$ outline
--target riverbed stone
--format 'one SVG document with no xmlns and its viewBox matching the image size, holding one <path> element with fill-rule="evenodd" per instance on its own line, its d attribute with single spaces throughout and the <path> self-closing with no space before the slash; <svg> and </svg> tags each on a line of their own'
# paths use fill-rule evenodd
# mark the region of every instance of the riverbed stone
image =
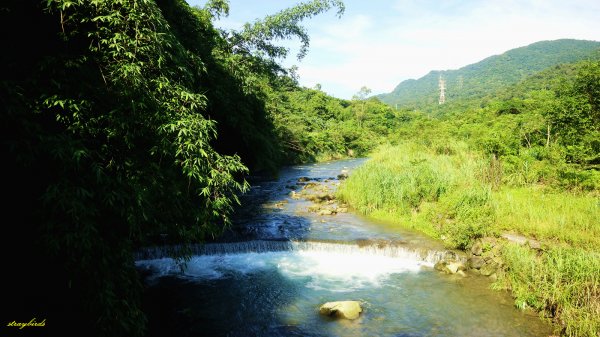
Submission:
<svg viewBox="0 0 600 337">
<path fill-rule="evenodd" d="M 308 207 L 308 211 L 311 212 L 316 213 L 320 211 L 321 207 L 320 205 L 311 205 Z"/>
<path fill-rule="evenodd" d="M 444 270 L 446 273 L 455 274 L 459 271 L 463 271 L 467 269 L 466 268 L 461 262 L 451 262 L 446 265 Z"/>
<path fill-rule="evenodd" d="M 335 214 L 333 210 L 329 209 L 322 209 L 317 213 L 320 215 L 331 215 Z"/>
<path fill-rule="evenodd" d="M 335 196 L 329 193 L 324 192 L 322 193 L 317 194 L 317 198 L 321 201 L 325 201 L 334 200 L 335 198 Z"/>
<path fill-rule="evenodd" d="M 305 199 L 313 202 L 317 202 L 319 201 L 318 197 L 314 194 L 310 194 L 305 196 Z"/>
<path fill-rule="evenodd" d="M 349 175 L 349 172 L 346 170 L 342 170 L 340 174 L 338 174 L 337 178 L 340 180 L 347 179 Z"/>
<path fill-rule="evenodd" d="M 320 306 L 319 311 L 321 315 L 352 320 L 358 318 L 362 310 L 360 302 L 356 301 L 338 301 L 334 302 L 328 302 Z"/>
<path fill-rule="evenodd" d="M 480 271 L 481 275 L 485 276 L 489 276 L 493 274 L 495 274 L 499 267 L 499 265 L 496 261 L 492 260 L 491 260 L 487 262 L 480 268 Z"/>
<path fill-rule="evenodd" d="M 439 271 L 443 271 L 447 263 L 446 261 L 442 260 L 437 262 L 434 265 L 434 269 Z"/>
<path fill-rule="evenodd" d="M 448 262 L 454 261 L 457 260 L 457 254 L 453 251 L 447 250 L 449 251 L 444 252 L 444 260 Z"/>
<path fill-rule="evenodd" d="M 467 262 L 470 268 L 475 269 L 479 269 L 483 266 L 485 262 L 483 258 L 479 256 L 473 256 L 469 258 Z"/>
<path fill-rule="evenodd" d="M 535 240 L 529 240 L 528 243 L 530 248 L 536 250 L 541 250 L 542 248 L 541 243 L 539 241 Z"/>
<path fill-rule="evenodd" d="M 338 213 L 346 213 L 348 212 L 348 208 L 344 207 L 338 207 L 337 210 Z"/>
<path fill-rule="evenodd" d="M 474 244 L 473 245 L 471 249 L 471 253 L 476 256 L 481 256 L 483 252 L 483 247 L 480 241 L 479 241 Z"/>
<path fill-rule="evenodd" d="M 308 182 L 304 185 L 303 189 L 307 190 L 308 189 L 312 189 L 316 188 L 320 186 L 320 184 L 316 182 Z"/>
</svg>

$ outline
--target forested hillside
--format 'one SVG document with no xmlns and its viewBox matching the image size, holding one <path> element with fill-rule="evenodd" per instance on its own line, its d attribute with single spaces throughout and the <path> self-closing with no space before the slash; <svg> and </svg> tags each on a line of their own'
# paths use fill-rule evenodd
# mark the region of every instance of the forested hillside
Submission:
<svg viewBox="0 0 600 337">
<path fill-rule="evenodd" d="M 277 64 L 289 51 L 275 43 L 281 39 L 298 38 L 303 46 L 299 58 L 306 54 L 309 40 L 301 21 L 335 7 L 341 16 L 344 6 L 338 0 L 314 0 L 227 32 L 216 30 L 211 22 L 229 12 L 227 1 L 208 1 L 204 8 L 190 8 L 184 0 L 89 1 L 85 0 L 26 1 L 14 0 L 0 4 L 0 24 L 4 32 L 9 32 L 0 61 L 2 76 L 0 83 L 4 191 L 8 201 L 3 204 L 4 222 L 13 233 L 5 236 L 5 248 L 12 256 L 6 268 L 14 276 L 3 290 L 4 304 L 18 321 L 29 321 L 32 316 L 48 318 L 48 329 L 88 335 L 138 336 L 144 333 L 145 319 L 140 307 L 140 284 L 133 263 L 132 250 L 147 244 L 197 242 L 220 235 L 241 193 L 247 189 L 246 176 L 251 173 L 274 174 L 281 165 L 364 154 L 384 139 L 397 117 L 389 106 L 363 98 L 350 101 L 335 99 L 318 90 L 299 87 L 291 72 Z"/>
<path fill-rule="evenodd" d="M 380 100 L 394 107 L 413 109 L 417 108 L 429 111 L 440 111 L 438 104 L 439 93 L 438 82 L 440 75 L 446 80 L 446 98 L 447 104 L 465 104 L 467 100 L 477 103 L 483 98 L 494 93 L 502 88 L 520 81 L 551 66 L 599 57 L 600 41 L 562 40 L 537 42 L 527 46 L 510 50 L 502 54 L 489 57 L 477 63 L 466 66 L 456 70 L 433 71 L 418 80 L 406 80 L 399 84 L 391 93 L 378 95 Z"/>
<path fill-rule="evenodd" d="M 366 165 L 355 172 L 341 188 L 340 197 L 363 213 L 422 231 L 445 242 L 448 247 L 469 251 L 482 242 L 492 242 L 505 233 L 521 235 L 541 243 L 537 250 L 506 242 L 494 248 L 498 254 L 494 261 L 495 288 L 511 290 L 517 307 L 535 309 L 542 317 L 554 321 L 556 333 L 561 335 L 595 337 L 600 329 L 600 309 L 598 296 L 600 289 L 600 227 L 597 220 L 600 216 L 600 103 L 600 62 L 588 60 L 552 66 L 513 85 L 505 86 L 478 99 L 457 99 L 454 104 L 445 104 L 441 114 L 432 114 L 423 110 L 405 110 L 400 117 L 405 121 L 391 138 L 392 146 L 381 148 Z"/>
</svg>

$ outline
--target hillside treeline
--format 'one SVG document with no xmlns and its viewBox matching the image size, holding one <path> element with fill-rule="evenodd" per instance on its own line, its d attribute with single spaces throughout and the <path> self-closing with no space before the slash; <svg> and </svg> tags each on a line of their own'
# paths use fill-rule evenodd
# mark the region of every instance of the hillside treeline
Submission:
<svg viewBox="0 0 600 337">
<path fill-rule="evenodd" d="M 299 87 L 293 73 L 278 64 L 290 51 L 277 45 L 279 40 L 296 38 L 301 41 L 300 59 L 307 51 L 309 40 L 301 21 L 335 7 L 341 16 L 344 4 L 336 0 L 313 0 L 230 31 L 216 29 L 212 22 L 229 11 L 228 1 L 210 0 L 201 8 L 191 8 L 184 0 L 66 0 L 32 1 L 10 0 L 0 4 L 0 24 L 6 37 L 0 59 L 2 69 L 0 88 L 3 164 L 5 184 L 4 221 L 7 230 L 5 247 L 11 258 L 6 269 L 11 274 L 5 287 L 5 304 L 15 321 L 47 320 L 46 330 L 67 331 L 88 335 L 142 336 L 146 322 L 140 307 L 141 287 L 131 253 L 141 245 L 196 242 L 219 236 L 246 185 L 247 174 L 274 174 L 281 165 L 363 154 L 384 138 L 397 119 L 392 109 L 378 102 L 361 99 L 339 101 L 318 90 Z"/>
</svg>

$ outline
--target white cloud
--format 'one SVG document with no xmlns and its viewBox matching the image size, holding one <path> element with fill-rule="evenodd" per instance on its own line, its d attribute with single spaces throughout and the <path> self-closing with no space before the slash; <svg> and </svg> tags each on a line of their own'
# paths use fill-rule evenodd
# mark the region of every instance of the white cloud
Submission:
<svg viewBox="0 0 600 337">
<path fill-rule="evenodd" d="M 401 80 L 421 77 L 431 70 L 455 69 L 481 60 L 487 57 L 538 41 L 565 38 L 600 40 L 600 6 L 594 2 L 504 1 L 470 2 L 468 6 L 459 1 L 430 1 L 400 0 L 391 8 L 402 13 L 395 19 L 390 15 L 378 19 L 364 14 L 347 17 L 338 22 L 331 22 L 321 27 L 311 27 L 316 34 L 309 55 L 300 65 L 301 82 L 310 87 L 319 82 L 324 90 L 340 97 L 349 98 L 364 85 L 373 89 L 373 93 L 390 92 Z"/>
<path fill-rule="evenodd" d="M 375 0 L 367 2 L 363 0 L 346 0 L 346 13 L 340 20 L 327 13 L 306 22 L 311 38 L 310 54 L 299 64 L 293 53 L 284 63 L 288 65 L 298 64 L 301 84 L 311 87 L 319 82 L 324 90 L 338 97 L 349 98 L 363 86 L 373 89 L 374 93 L 390 92 L 401 80 L 421 77 L 431 70 L 455 69 L 481 60 L 487 57 L 538 41 L 565 38 L 600 40 L 600 1 L 594 0 L 424 0 Z M 279 7 L 264 13 L 258 12 L 259 8 L 245 0 L 231 0 L 232 9 L 240 7 L 235 13 L 252 13 L 252 17 L 230 18 L 226 25 L 232 29 L 238 24 L 272 13 L 286 5 L 272 0 Z"/>
</svg>

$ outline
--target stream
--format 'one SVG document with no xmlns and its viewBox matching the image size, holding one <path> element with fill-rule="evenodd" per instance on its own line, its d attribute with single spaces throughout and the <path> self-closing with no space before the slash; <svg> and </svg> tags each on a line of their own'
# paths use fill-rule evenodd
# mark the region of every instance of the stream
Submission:
<svg viewBox="0 0 600 337">
<path fill-rule="evenodd" d="M 275 181 L 254 181 L 250 190 L 242 199 L 243 207 L 234 217 L 232 226 L 219 241 L 195 247 L 193 257 L 184 267 L 171 260 L 161 248 L 151 248 L 139 253 L 136 266 L 144 276 L 145 288 L 143 304 L 148 317 L 148 336 L 418 336 L 528 336 L 545 337 L 551 335 L 551 328 L 534 314 L 517 310 L 509 294 L 490 290 L 489 278 L 469 274 L 465 277 L 440 273 L 432 268 L 435 263 L 450 253 L 440 243 L 413 231 L 385 223 L 379 223 L 344 210 L 333 199 L 328 207 L 338 210 L 337 214 L 323 215 L 308 210 L 315 203 L 298 196 L 303 187 L 322 188 L 332 192 L 339 183 L 337 177 L 344 169 L 349 171 L 363 163 L 364 158 L 284 168 Z M 364 310 L 357 320 L 337 320 L 319 315 L 319 307 L 322 303 L 339 300 L 361 301 Z"/>
</svg>

